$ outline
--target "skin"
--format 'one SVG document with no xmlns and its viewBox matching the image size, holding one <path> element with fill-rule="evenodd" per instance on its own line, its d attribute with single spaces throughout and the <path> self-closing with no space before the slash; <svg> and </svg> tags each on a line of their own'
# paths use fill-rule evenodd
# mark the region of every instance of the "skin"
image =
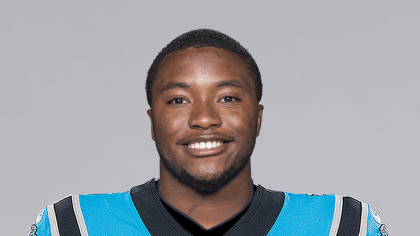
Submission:
<svg viewBox="0 0 420 236">
<path fill-rule="evenodd" d="M 237 175 L 230 181 L 216 191 L 204 194 L 178 181 L 162 162 L 163 157 L 176 171 L 184 171 L 198 180 L 211 181 L 217 179 L 230 169 L 238 167 L 241 160 L 246 160 L 245 150 L 250 156 L 261 126 L 263 106 L 258 104 L 256 97 L 254 81 L 248 72 L 243 61 L 236 55 L 225 50 L 211 47 L 202 48 L 190 48 L 167 55 L 161 64 L 161 68 L 155 79 L 152 89 L 153 98 L 151 108 L 147 112 L 151 120 L 152 138 L 156 143 L 161 158 L 159 188 L 164 199 L 173 206 L 192 218 L 205 228 L 210 228 L 228 219 L 244 207 L 250 197 L 252 189 L 251 168 L 249 159 Z M 216 138 L 226 141 L 215 153 L 188 148 L 188 142 L 199 140 L 212 140 Z"/>
</svg>

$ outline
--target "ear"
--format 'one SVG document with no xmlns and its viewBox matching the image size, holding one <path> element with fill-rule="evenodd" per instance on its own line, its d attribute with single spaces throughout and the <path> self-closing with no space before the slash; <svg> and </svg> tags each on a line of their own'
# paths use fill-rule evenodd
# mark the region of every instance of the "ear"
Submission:
<svg viewBox="0 0 420 236">
<path fill-rule="evenodd" d="M 152 138 L 155 142 L 154 134 L 154 131 L 153 126 L 154 128 L 153 123 L 152 115 L 152 111 L 153 110 L 149 109 L 148 108 L 147 113 L 149 116 L 151 123 L 151 132 Z"/>
<path fill-rule="evenodd" d="M 257 128 L 257 132 L 256 136 L 258 137 L 260 132 L 262 120 L 262 116 L 264 107 L 263 105 L 259 105 L 258 109 L 258 113 Z"/>
</svg>

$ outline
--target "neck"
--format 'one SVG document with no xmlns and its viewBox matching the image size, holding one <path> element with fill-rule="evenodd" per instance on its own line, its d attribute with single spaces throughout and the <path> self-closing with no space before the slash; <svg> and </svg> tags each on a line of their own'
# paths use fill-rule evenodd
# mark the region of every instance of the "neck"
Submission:
<svg viewBox="0 0 420 236">
<path fill-rule="evenodd" d="M 159 187 L 162 197 L 170 204 L 177 209 L 190 217 L 207 229 L 217 225 L 225 221 L 242 209 L 247 203 L 251 196 L 252 190 L 252 184 L 250 163 L 249 161 L 245 168 L 228 184 L 214 194 L 203 195 L 198 193 L 192 189 L 178 182 L 165 168 L 161 162 L 160 167 L 160 174 Z"/>
</svg>

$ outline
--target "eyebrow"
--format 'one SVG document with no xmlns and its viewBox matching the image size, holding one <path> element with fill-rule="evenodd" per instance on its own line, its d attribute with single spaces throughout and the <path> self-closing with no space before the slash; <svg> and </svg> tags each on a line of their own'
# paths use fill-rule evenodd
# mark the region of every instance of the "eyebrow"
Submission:
<svg viewBox="0 0 420 236">
<path fill-rule="evenodd" d="M 191 87 L 186 83 L 182 82 L 171 81 L 173 82 L 170 82 L 161 88 L 160 91 L 162 93 L 168 90 L 174 89 L 177 88 L 182 88 L 187 89 Z M 234 80 L 222 80 L 224 81 L 220 81 L 215 84 L 216 87 L 234 87 L 243 90 L 245 90 L 243 85 L 241 83 Z"/>
<path fill-rule="evenodd" d="M 243 85 L 239 82 L 234 80 L 223 80 L 225 81 L 221 81 L 217 83 L 216 82 L 216 87 L 233 87 L 238 88 L 242 90 L 245 90 Z"/>
<path fill-rule="evenodd" d="M 187 88 L 191 87 L 186 83 L 182 82 L 176 82 L 172 81 L 174 82 L 169 82 L 169 83 L 162 87 L 160 91 L 161 93 L 165 91 L 177 88 Z"/>
</svg>

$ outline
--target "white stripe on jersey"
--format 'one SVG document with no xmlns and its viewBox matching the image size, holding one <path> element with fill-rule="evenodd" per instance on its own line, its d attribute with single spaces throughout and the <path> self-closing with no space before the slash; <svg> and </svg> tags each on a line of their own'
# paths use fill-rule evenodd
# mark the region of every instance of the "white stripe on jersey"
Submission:
<svg viewBox="0 0 420 236">
<path fill-rule="evenodd" d="M 365 203 L 361 201 L 362 207 L 361 221 L 359 233 L 359 236 L 366 236 L 367 232 L 367 227 L 368 209 L 368 205 Z"/>
<path fill-rule="evenodd" d="M 59 232 L 58 227 L 56 216 L 54 208 L 54 204 L 47 206 L 48 213 L 49 223 L 50 221 L 51 232 L 52 236 L 60 236 Z"/>
<path fill-rule="evenodd" d="M 330 230 L 329 236 L 336 236 L 339 228 L 341 217 L 342 213 L 343 199 L 341 196 L 335 195 L 335 205 L 333 219 Z"/>
<path fill-rule="evenodd" d="M 85 223 L 83 215 L 81 209 L 80 205 L 79 196 L 77 195 L 72 195 L 72 200 L 73 208 L 76 218 L 78 225 L 80 230 L 81 236 L 88 236 L 87 228 Z"/>
</svg>

